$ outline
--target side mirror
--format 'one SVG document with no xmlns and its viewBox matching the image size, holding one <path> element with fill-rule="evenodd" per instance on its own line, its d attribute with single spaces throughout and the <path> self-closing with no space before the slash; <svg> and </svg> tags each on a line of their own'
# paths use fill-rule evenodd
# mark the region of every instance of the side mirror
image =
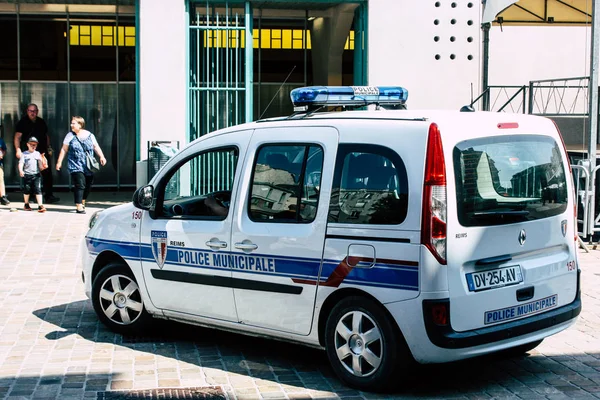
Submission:
<svg viewBox="0 0 600 400">
<path fill-rule="evenodd" d="M 134 193 L 132 201 L 135 207 L 145 210 L 150 210 L 152 207 L 154 202 L 153 189 L 153 185 L 147 185 L 137 189 Z"/>
</svg>

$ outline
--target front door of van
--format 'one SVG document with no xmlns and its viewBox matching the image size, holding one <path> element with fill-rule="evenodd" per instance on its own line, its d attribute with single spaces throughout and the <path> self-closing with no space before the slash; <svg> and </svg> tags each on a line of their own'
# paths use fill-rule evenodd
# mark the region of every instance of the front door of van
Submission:
<svg viewBox="0 0 600 400">
<path fill-rule="evenodd" d="M 230 242 L 231 224 L 233 213 L 229 208 L 229 203 L 235 199 L 237 183 L 240 175 L 240 162 L 252 134 L 250 130 L 230 135 L 221 135 L 204 140 L 178 154 L 174 162 L 167 165 L 168 170 L 159 172 L 163 175 L 155 188 L 156 206 L 154 219 L 146 211 L 142 221 L 141 237 L 142 249 L 142 261 L 144 277 L 152 303 L 162 310 L 233 321 L 237 321 L 237 317 L 231 284 L 231 270 L 221 262 L 221 256 L 227 254 L 231 248 Z"/>
<path fill-rule="evenodd" d="M 310 333 L 315 301 L 318 276 L 320 269 L 326 229 L 326 223 L 338 137 L 338 131 L 330 127 L 291 127 L 285 128 L 256 129 L 251 141 L 243 168 L 242 183 L 232 227 L 232 257 L 228 260 L 232 272 L 236 305 L 240 322 L 249 325 L 306 335 Z"/>
</svg>

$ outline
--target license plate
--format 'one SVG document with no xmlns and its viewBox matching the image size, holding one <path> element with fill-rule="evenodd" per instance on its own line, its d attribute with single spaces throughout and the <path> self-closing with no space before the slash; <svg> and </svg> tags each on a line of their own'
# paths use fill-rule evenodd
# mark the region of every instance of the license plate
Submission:
<svg viewBox="0 0 600 400">
<path fill-rule="evenodd" d="M 512 266 L 466 274 L 466 278 L 469 290 L 470 291 L 477 291 L 512 285 L 517 284 L 523 281 L 523 279 L 520 266 Z"/>
</svg>

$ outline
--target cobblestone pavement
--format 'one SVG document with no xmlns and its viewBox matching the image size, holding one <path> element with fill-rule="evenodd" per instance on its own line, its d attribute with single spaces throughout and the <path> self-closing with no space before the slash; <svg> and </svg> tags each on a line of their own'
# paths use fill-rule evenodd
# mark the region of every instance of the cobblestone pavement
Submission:
<svg viewBox="0 0 600 400">
<path fill-rule="evenodd" d="M 89 202 L 87 215 L 74 214 L 69 201 L 49 206 L 46 214 L 24 211 L 10 212 L 10 207 L 0 206 L 0 399 L 98 399 L 169 398 L 292 399 L 326 398 L 367 399 L 399 398 L 408 399 L 591 399 L 600 397 L 600 249 L 580 254 L 584 308 L 576 326 L 546 340 L 529 355 L 511 358 L 496 356 L 436 366 L 421 366 L 412 371 L 403 390 L 392 396 L 359 392 L 346 387 L 333 377 L 324 352 L 299 346 L 166 322 L 157 322 L 156 329 L 144 337 L 124 337 L 112 333 L 99 323 L 84 293 L 79 271 L 75 267 L 80 237 L 85 233 L 90 212 L 131 198 L 131 193 L 94 193 L 92 197 L 103 201 Z M 22 207 L 17 194 L 11 194 L 12 207 Z"/>
</svg>

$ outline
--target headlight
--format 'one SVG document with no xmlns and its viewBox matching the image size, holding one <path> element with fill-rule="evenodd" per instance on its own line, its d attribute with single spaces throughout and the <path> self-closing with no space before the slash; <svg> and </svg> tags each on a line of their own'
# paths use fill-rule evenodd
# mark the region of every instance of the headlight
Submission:
<svg viewBox="0 0 600 400">
<path fill-rule="evenodd" d="M 103 210 L 101 210 L 94 212 L 94 214 L 90 217 L 89 224 L 89 229 L 93 228 L 93 227 L 96 223 L 98 219 L 99 215 L 102 211 Z"/>
</svg>

